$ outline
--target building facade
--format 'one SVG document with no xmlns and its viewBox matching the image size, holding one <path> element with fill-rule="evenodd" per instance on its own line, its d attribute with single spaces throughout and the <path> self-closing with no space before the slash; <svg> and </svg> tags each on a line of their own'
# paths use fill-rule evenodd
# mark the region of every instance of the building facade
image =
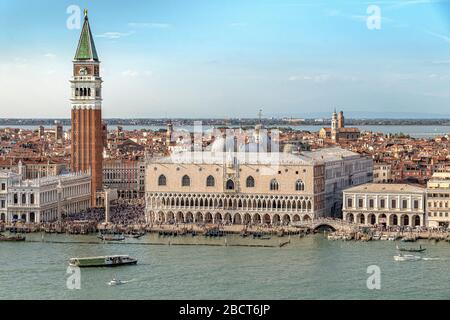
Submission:
<svg viewBox="0 0 450 320">
<path fill-rule="evenodd" d="M 103 165 L 103 180 L 104 186 L 110 189 L 116 189 L 118 198 L 125 199 L 130 199 L 143 198 L 145 194 L 145 161 L 122 159 L 118 160 L 104 160 Z"/>
<path fill-rule="evenodd" d="M 325 148 L 310 152 L 303 152 L 301 155 L 315 162 L 323 162 L 325 167 L 325 207 L 324 216 L 342 217 L 342 191 L 347 188 L 358 185 L 368 183 L 373 181 L 373 161 L 370 157 L 358 154 L 339 147 L 333 147 L 331 148 Z"/>
<path fill-rule="evenodd" d="M 6 222 L 8 215 L 8 197 L 9 189 L 14 185 L 20 183 L 21 175 L 20 175 L 9 170 L 0 170 L 0 222 Z"/>
<path fill-rule="evenodd" d="M 321 128 L 319 132 L 319 137 L 322 139 L 328 139 L 334 142 L 345 141 L 353 141 L 357 140 L 360 136 L 360 130 L 355 127 L 345 127 L 345 120 L 344 116 L 343 111 L 339 111 L 339 115 L 334 111 L 332 115 L 331 123 L 331 127 Z"/>
<path fill-rule="evenodd" d="M 343 206 L 343 219 L 349 222 L 364 225 L 381 225 L 386 227 L 395 226 L 425 226 L 426 222 L 425 217 L 426 193 L 424 188 L 405 184 L 382 184 L 371 183 L 361 185 L 344 190 L 343 195 L 344 199 Z"/>
<path fill-rule="evenodd" d="M 9 172 L 3 172 L 0 176 L 0 181 L 2 188 L 5 183 L 5 190 L 0 191 L 0 203 L 3 207 L 3 201 L 6 200 L 6 208 L 0 208 L 0 220 L 7 222 L 11 222 L 21 220 L 28 223 L 35 223 L 56 221 L 63 215 L 80 212 L 90 207 L 91 182 L 91 178 L 90 174 L 80 173 L 75 173 L 57 176 L 51 176 L 40 179 L 28 180 L 21 180 L 20 175 Z"/>
<path fill-rule="evenodd" d="M 201 222 L 214 223 L 221 222 L 239 224 L 286 224 L 311 220 L 321 216 L 328 216 L 332 214 L 332 210 L 339 211 L 342 200 L 341 190 L 349 186 L 364 183 L 372 180 L 372 159 L 340 148 L 323 149 L 295 154 L 284 152 L 238 152 L 235 156 L 225 150 L 225 144 L 220 139 L 214 142 L 210 151 L 200 152 L 181 152 L 165 158 L 152 158 L 147 161 L 145 186 L 146 194 L 146 215 L 149 222 Z M 251 150 L 253 146 L 246 146 L 242 150 Z"/>
<path fill-rule="evenodd" d="M 393 182 L 391 166 L 390 164 L 374 164 L 373 175 L 373 182 L 376 183 L 389 183 Z"/>
<path fill-rule="evenodd" d="M 104 145 L 102 127 L 102 79 L 100 76 L 100 62 L 96 50 L 87 15 L 87 11 L 85 11 L 85 18 L 75 57 L 73 63 L 73 76 L 71 80 L 71 96 L 72 118 L 71 143 L 72 143 L 71 158 L 71 167 L 73 172 L 85 171 L 90 170 L 92 175 L 92 186 L 91 195 L 92 203 L 94 204 L 96 192 L 102 190 L 102 182 L 103 174 L 102 170 L 103 150 Z"/>
<path fill-rule="evenodd" d="M 204 223 L 263 224 L 288 224 L 292 222 L 308 221 L 320 215 L 324 209 L 324 165 L 311 163 L 293 155 L 280 153 L 280 157 L 265 153 L 261 159 L 248 154 L 250 159 L 229 158 L 226 152 L 193 152 L 193 159 L 188 160 L 184 158 L 184 153 L 161 159 L 151 159 L 146 165 L 146 217 L 148 222 L 179 223 L 187 222 Z M 273 166 L 273 161 L 278 161 L 278 166 Z M 204 154 L 208 154 L 207 159 L 203 159 Z"/>
<path fill-rule="evenodd" d="M 429 227 L 441 227 L 448 228 L 450 223 L 450 171 L 448 172 L 442 172 L 434 173 L 432 177 L 427 184 L 427 221 Z"/>
<path fill-rule="evenodd" d="M 48 176 L 56 176 L 68 171 L 68 166 L 65 162 L 61 161 L 57 162 L 48 160 L 47 161 L 33 160 L 27 160 L 23 161 L 19 161 L 18 166 L 18 173 L 22 175 L 22 180 L 30 180 L 47 177 Z"/>
</svg>

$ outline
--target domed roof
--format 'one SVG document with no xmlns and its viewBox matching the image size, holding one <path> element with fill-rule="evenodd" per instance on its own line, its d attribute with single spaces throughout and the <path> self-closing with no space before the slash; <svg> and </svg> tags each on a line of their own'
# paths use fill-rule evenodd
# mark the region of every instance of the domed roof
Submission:
<svg viewBox="0 0 450 320">
<path fill-rule="evenodd" d="M 211 152 L 218 152 L 235 151 L 234 146 L 235 142 L 233 136 L 225 137 L 227 138 L 221 137 L 217 137 L 211 145 Z"/>
</svg>

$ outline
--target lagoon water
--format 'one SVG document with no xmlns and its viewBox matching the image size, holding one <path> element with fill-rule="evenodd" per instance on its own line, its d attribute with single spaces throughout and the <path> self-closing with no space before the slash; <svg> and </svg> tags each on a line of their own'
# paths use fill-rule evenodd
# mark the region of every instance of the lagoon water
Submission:
<svg viewBox="0 0 450 320">
<path fill-rule="evenodd" d="M 395 134 L 403 133 L 415 138 L 430 138 L 441 135 L 450 134 L 450 125 L 431 126 L 423 125 L 425 126 L 409 125 L 363 125 L 357 127 L 362 131 L 382 132 L 382 133 L 386 134 L 390 133 Z M 285 127 L 290 127 L 294 129 L 313 132 L 318 132 L 322 126 L 304 125 L 305 126 L 300 125 L 298 126 L 280 126 L 280 128 Z M 122 126 L 124 130 L 139 130 L 143 129 L 152 130 L 166 129 L 165 126 L 127 126 Z M 24 126 L 16 125 L 14 126 L 0 126 L 0 128 L 4 128 L 8 127 L 15 128 L 20 128 L 30 130 L 37 129 L 39 126 Z M 194 131 L 194 126 L 178 126 L 174 125 L 174 130 L 183 130 Z M 212 126 L 204 126 L 203 131 L 211 130 Z M 108 130 L 115 130 L 116 126 L 108 126 Z M 65 126 L 63 130 L 67 130 L 71 126 Z M 46 126 L 46 128 L 51 128 L 51 126 Z"/>
<path fill-rule="evenodd" d="M 269 240 L 243 239 L 237 236 L 227 236 L 227 247 L 224 239 L 207 239 L 203 237 L 159 238 L 155 235 L 146 236 L 140 240 L 129 240 L 125 243 L 109 244 L 102 243 L 94 236 L 45 235 L 43 243 L 40 234 L 27 235 L 26 243 L 0 243 L 0 300 L 5 299 L 450 299 L 450 243 L 419 242 L 428 249 L 422 256 L 434 259 L 411 262 L 396 262 L 393 258 L 398 242 L 385 241 L 359 242 L 329 241 L 322 235 L 308 236 L 303 238 L 291 237 L 291 243 L 282 249 L 278 247 L 279 242 L 288 239 L 275 237 Z M 139 259 L 138 265 L 113 268 L 81 269 L 81 290 L 67 290 L 66 281 L 70 275 L 66 274 L 69 258 L 76 257 L 104 255 L 110 254 L 128 254 Z M 381 290 L 368 290 L 366 283 L 368 277 L 367 268 L 372 265 L 380 266 L 381 274 Z M 124 285 L 113 287 L 106 285 L 113 277 L 132 281 Z M 254 244 L 273 245 L 273 247 L 241 247 L 234 244 Z M 220 246 L 195 245 L 200 243 Z"/>
</svg>

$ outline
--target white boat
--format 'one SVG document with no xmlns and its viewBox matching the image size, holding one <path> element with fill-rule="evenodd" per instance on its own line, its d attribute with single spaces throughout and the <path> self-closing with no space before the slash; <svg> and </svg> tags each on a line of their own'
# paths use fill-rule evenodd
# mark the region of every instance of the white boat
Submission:
<svg viewBox="0 0 450 320">
<path fill-rule="evenodd" d="M 399 254 L 399 255 L 394 256 L 394 260 L 397 261 L 416 261 L 421 259 L 421 257 L 420 256 L 408 255 Z"/>
<path fill-rule="evenodd" d="M 380 238 L 380 240 L 381 240 L 385 241 L 389 239 L 389 236 L 387 234 L 383 234 Z"/>
<path fill-rule="evenodd" d="M 381 235 L 379 234 L 375 234 L 374 236 L 373 234 L 372 240 L 380 240 L 381 239 Z"/>
<path fill-rule="evenodd" d="M 396 236 L 394 235 L 390 235 L 388 238 L 389 241 L 395 241 L 396 240 Z"/>
<path fill-rule="evenodd" d="M 113 286 L 115 286 L 125 284 L 128 282 L 126 281 L 122 281 L 118 279 L 114 278 L 109 282 L 108 281 L 108 285 Z"/>
<path fill-rule="evenodd" d="M 137 263 L 137 259 L 132 258 L 126 255 L 117 255 L 113 256 L 105 256 L 95 257 L 75 258 L 71 258 L 68 263 L 72 266 L 83 268 L 92 267 L 111 267 L 127 265 L 132 265 Z"/>
</svg>

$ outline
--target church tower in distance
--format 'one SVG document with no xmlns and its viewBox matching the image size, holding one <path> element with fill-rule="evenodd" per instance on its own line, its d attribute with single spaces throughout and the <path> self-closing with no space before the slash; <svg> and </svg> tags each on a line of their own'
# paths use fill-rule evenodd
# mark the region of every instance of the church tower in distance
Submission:
<svg viewBox="0 0 450 320">
<path fill-rule="evenodd" d="M 100 65 L 88 19 L 87 10 L 84 10 L 84 22 L 75 57 L 73 63 L 73 76 L 71 80 L 71 105 L 72 113 L 71 117 L 72 121 L 71 141 L 71 168 L 74 172 L 90 170 L 92 175 L 91 192 L 91 205 L 95 207 L 96 192 L 102 190 L 102 173 L 103 151 L 102 116 L 101 112 L 102 96 L 101 92 L 102 86 L 102 80 L 100 76 Z"/>
</svg>

